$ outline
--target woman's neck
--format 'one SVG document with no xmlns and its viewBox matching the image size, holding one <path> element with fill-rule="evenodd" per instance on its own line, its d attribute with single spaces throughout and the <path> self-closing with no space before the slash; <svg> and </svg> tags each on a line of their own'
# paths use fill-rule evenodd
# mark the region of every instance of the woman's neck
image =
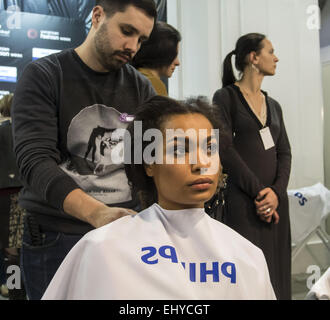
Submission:
<svg viewBox="0 0 330 320">
<path fill-rule="evenodd" d="M 180 210 L 196 208 L 204 208 L 204 204 L 203 202 L 194 204 L 186 205 L 188 204 L 183 204 L 175 202 L 161 201 L 163 200 L 159 199 L 158 204 L 161 207 L 166 210 Z"/>
<path fill-rule="evenodd" d="M 160 78 L 161 76 L 159 70 L 155 69 L 148 69 L 150 73 L 156 77 Z"/>
<path fill-rule="evenodd" d="M 255 94 L 260 93 L 261 89 L 261 86 L 264 76 L 263 74 L 257 74 L 253 71 L 247 71 L 243 73 L 243 77 L 241 79 L 235 83 L 246 92 L 250 94 Z"/>
</svg>

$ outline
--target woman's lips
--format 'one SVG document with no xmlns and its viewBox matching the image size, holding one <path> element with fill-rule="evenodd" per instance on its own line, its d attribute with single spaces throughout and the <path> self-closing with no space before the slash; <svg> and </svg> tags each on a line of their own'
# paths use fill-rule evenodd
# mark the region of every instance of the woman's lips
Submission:
<svg viewBox="0 0 330 320">
<path fill-rule="evenodd" d="M 193 189 L 198 190 L 205 190 L 209 188 L 213 183 L 214 182 L 210 179 L 204 178 L 205 179 L 200 179 L 196 180 L 188 185 Z"/>
</svg>

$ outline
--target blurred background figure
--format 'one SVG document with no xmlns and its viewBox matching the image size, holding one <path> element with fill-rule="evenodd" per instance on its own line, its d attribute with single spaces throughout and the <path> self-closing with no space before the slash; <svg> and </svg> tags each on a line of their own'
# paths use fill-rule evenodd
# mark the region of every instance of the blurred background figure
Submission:
<svg viewBox="0 0 330 320">
<path fill-rule="evenodd" d="M 180 62 L 178 57 L 179 51 L 179 45 L 181 38 L 180 32 L 167 23 L 158 21 L 150 37 L 146 42 L 142 44 L 141 48 L 136 55 L 131 64 L 150 80 L 157 94 L 164 96 L 168 96 L 167 88 L 161 78 L 166 79 L 170 78 L 175 70 L 176 67 L 180 65 Z"/>
<path fill-rule="evenodd" d="M 13 151 L 12 127 L 11 123 L 10 112 L 13 96 L 14 95 L 10 94 L 3 97 L 0 101 L 0 144 L 1 148 L 0 157 L 0 245 L 2 262 L 0 262 L 1 266 L 1 295 L 7 297 L 11 300 L 22 300 L 26 298 L 25 292 L 22 281 L 16 284 L 14 289 L 8 289 L 6 285 L 7 277 L 6 271 L 9 266 L 17 265 L 19 268 L 19 252 L 22 243 L 23 221 L 24 211 L 18 204 L 18 194 L 21 188 L 22 184 L 19 179 L 18 170 L 16 166 L 16 160 Z"/>
</svg>

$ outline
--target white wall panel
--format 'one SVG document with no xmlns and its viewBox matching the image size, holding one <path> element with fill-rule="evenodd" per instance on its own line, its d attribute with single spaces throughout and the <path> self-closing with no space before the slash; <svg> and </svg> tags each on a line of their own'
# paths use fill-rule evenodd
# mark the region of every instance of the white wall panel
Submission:
<svg viewBox="0 0 330 320">
<path fill-rule="evenodd" d="M 307 9 L 318 4 L 318 0 L 168 0 L 168 11 L 169 22 L 177 26 L 181 32 L 183 37 L 181 54 L 182 64 L 177 73 L 170 81 L 170 95 L 176 98 L 183 98 L 193 95 L 206 95 L 211 99 L 216 89 L 221 87 L 220 75 L 222 62 L 228 52 L 233 50 L 237 39 L 242 35 L 249 32 L 258 32 L 266 34 L 271 41 L 280 60 L 278 66 L 276 76 L 266 78 L 262 87 L 281 104 L 293 154 L 293 164 L 289 188 L 298 188 L 324 181 L 323 140 L 323 109 L 319 31 L 315 29 L 309 29 L 307 24 L 310 14 Z M 175 11 L 175 15 L 170 14 Z"/>
</svg>

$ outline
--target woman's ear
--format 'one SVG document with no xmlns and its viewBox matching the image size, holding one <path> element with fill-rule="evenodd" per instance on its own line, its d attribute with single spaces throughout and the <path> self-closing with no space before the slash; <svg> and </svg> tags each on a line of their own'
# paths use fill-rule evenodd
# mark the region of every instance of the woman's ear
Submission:
<svg viewBox="0 0 330 320">
<path fill-rule="evenodd" d="M 144 165 L 145 171 L 148 177 L 153 177 L 154 173 L 153 171 L 154 167 L 154 165 L 145 165 L 147 164 Z"/>
<path fill-rule="evenodd" d="M 258 64 L 259 61 L 257 53 L 254 51 L 252 51 L 249 56 L 249 63 L 253 64 L 255 64 L 253 65 Z"/>
</svg>

